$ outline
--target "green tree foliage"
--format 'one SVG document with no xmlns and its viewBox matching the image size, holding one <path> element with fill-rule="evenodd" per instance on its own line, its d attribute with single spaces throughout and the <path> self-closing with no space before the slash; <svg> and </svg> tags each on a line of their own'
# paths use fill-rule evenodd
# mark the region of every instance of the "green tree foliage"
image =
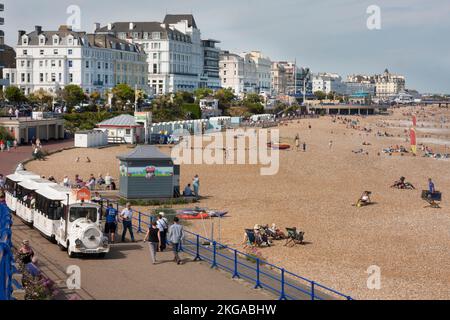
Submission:
<svg viewBox="0 0 450 320">
<path fill-rule="evenodd" d="M 4 94 L 5 98 L 11 103 L 16 104 L 26 101 L 25 95 L 23 94 L 22 90 L 15 86 L 10 86 L 5 89 Z"/>
<path fill-rule="evenodd" d="M 213 96 L 213 90 L 208 88 L 199 88 L 194 91 L 194 95 L 197 100 L 200 100 L 210 96 Z"/>
<path fill-rule="evenodd" d="M 71 84 L 72 85 L 69 85 L 65 86 L 62 92 L 62 97 L 69 107 L 73 107 L 85 101 L 86 97 L 84 93 L 82 88 L 80 86 Z"/>
<path fill-rule="evenodd" d="M 226 89 L 221 89 L 217 90 L 214 96 L 215 98 L 219 100 L 219 108 L 224 111 L 231 106 L 236 97 L 233 92 L 234 91 L 230 88 Z"/>
<path fill-rule="evenodd" d="M 182 91 L 176 93 L 173 98 L 173 102 L 180 105 L 186 103 L 190 104 L 195 102 L 195 99 L 192 93 L 184 91 Z"/>
<path fill-rule="evenodd" d="M 33 103 L 38 105 L 40 110 L 43 111 L 50 109 L 52 105 L 53 100 L 53 96 L 47 91 L 41 88 L 37 91 L 30 94 L 29 94 L 27 98 L 29 102 Z"/>
<path fill-rule="evenodd" d="M 9 131 L 5 128 L 4 127 L 0 127 L 0 140 L 2 140 L 6 143 L 7 140 L 13 140 L 13 138 Z"/>
<path fill-rule="evenodd" d="M 194 103 L 189 103 L 191 104 L 186 103 L 182 105 L 182 110 L 185 114 L 185 118 L 189 118 L 191 120 L 201 119 L 201 110 L 198 104 Z"/>
<path fill-rule="evenodd" d="M 87 130 L 91 130 L 95 128 L 98 123 L 103 121 L 114 117 L 124 113 L 114 112 L 108 112 L 104 111 L 102 112 L 89 112 L 77 113 L 65 114 L 64 117 L 65 123 L 65 127 L 69 132 L 74 133 L 78 131 Z"/>
<path fill-rule="evenodd" d="M 254 114 L 260 114 L 264 113 L 264 107 L 262 104 L 262 99 L 258 94 L 254 93 L 251 93 L 246 95 L 245 99 L 243 100 L 243 104 L 247 109 L 249 113 Z"/>
<path fill-rule="evenodd" d="M 112 90 L 113 95 L 114 93 L 115 103 L 122 107 L 125 106 L 128 101 L 133 102 L 134 102 L 135 96 L 135 92 L 129 85 L 125 84 L 117 84 Z"/>
<path fill-rule="evenodd" d="M 326 93 L 322 91 L 317 91 L 315 92 L 314 93 L 314 94 L 318 100 L 322 101 L 322 100 L 326 99 Z"/>
</svg>

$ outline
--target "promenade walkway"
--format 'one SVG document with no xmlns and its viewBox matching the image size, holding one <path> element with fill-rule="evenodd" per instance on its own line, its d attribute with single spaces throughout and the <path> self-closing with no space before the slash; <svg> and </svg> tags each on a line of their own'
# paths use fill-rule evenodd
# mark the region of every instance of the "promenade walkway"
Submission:
<svg viewBox="0 0 450 320">
<path fill-rule="evenodd" d="M 14 216 L 13 235 L 13 242 L 17 246 L 23 239 L 29 239 L 39 261 L 39 266 L 46 275 L 53 280 L 61 291 L 57 299 L 69 299 L 75 293 L 80 299 L 123 300 L 155 300 L 159 299 L 168 300 L 204 300 L 208 299 L 217 300 L 275 300 L 276 297 L 263 290 L 255 290 L 252 286 L 241 280 L 232 280 L 229 274 L 209 268 L 209 264 L 205 262 L 193 262 L 191 257 L 182 254 L 185 264 L 177 266 L 173 261 L 173 256 L 171 252 L 159 253 L 157 258 L 162 263 L 152 266 L 148 245 L 142 242 L 119 244 L 113 245 L 111 251 L 104 259 L 96 258 L 86 258 L 70 259 L 66 252 L 60 251 L 58 246 L 45 239 L 35 230 L 23 224 L 18 218 Z M 66 268 L 72 265 L 78 265 L 81 270 L 81 290 L 68 290 L 66 284 Z"/>
<path fill-rule="evenodd" d="M 10 152 L 4 151 L 0 153 L 0 173 L 4 174 L 5 176 L 10 174 L 14 171 L 17 166 L 17 164 L 27 159 L 31 158 L 32 154 L 32 149 L 31 145 L 26 145 L 24 146 L 20 146 L 16 149 L 12 148 Z M 46 142 L 48 143 L 43 142 L 43 148 L 49 152 L 73 146 L 73 139 L 57 141 Z"/>
</svg>

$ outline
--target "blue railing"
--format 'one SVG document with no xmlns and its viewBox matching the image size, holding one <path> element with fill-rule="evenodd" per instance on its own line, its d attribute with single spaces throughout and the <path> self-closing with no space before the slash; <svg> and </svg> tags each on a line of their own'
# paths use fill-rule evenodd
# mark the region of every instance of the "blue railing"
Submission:
<svg viewBox="0 0 450 320">
<path fill-rule="evenodd" d="M 212 268 L 218 268 L 226 271 L 232 274 L 233 279 L 238 278 L 246 280 L 254 285 L 255 289 L 262 288 L 272 292 L 281 300 L 335 300 L 340 299 L 349 300 L 353 300 L 351 297 L 314 281 L 300 276 L 267 262 L 259 257 L 234 249 L 210 239 L 201 236 L 195 233 L 185 230 L 184 239 L 180 250 L 194 257 L 194 261 L 204 261 L 209 263 Z M 134 211 L 133 218 L 133 228 L 139 233 L 145 233 L 156 217 L 139 211 Z M 117 210 L 119 210 L 119 204 L 115 203 Z"/>
<path fill-rule="evenodd" d="M 14 260 L 12 250 L 12 232 L 11 234 L 12 219 L 8 209 L 5 204 L 0 203 L 0 300 L 12 300 L 13 285 L 13 281 L 12 276 L 15 272 L 14 264 Z"/>
</svg>

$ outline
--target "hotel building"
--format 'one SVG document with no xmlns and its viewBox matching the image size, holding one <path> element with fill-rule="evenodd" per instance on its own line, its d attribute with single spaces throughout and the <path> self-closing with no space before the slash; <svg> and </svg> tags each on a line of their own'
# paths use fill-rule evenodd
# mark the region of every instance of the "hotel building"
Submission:
<svg viewBox="0 0 450 320">
<path fill-rule="evenodd" d="M 74 31 L 69 26 L 60 26 L 57 31 L 43 31 L 40 26 L 36 26 L 34 31 L 30 33 L 19 31 L 16 49 L 16 69 L 3 69 L 3 76 L 8 79 L 11 85 L 19 86 L 26 95 L 41 89 L 54 93 L 70 84 L 79 85 L 86 93 L 101 92 L 112 88 L 118 84 L 123 83 L 148 92 L 147 81 L 147 69 L 146 56 L 139 46 L 127 42 L 110 35 L 90 34 Z"/>
</svg>

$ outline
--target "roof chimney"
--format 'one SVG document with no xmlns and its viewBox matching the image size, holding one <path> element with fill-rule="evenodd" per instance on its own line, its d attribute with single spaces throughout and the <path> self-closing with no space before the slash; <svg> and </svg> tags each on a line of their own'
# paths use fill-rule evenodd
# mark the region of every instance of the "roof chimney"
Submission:
<svg viewBox="0 0 450 320">
<path fill-rule="evenodd" d="M 130 22 L 129 25 L 129 30 L 133 30 L 135 26 L 133 22 Z"/>
<path fill-rule="evenodd" d="M 95 24 L 94 22 L 94 33 L 96 33 L 99 28 L 100 30 L 100 23 L 96 22 Z"/>
<path fill-rule="evenodd" d="M 35 30 L 38 35 L 42 33 L 42 27 L 40 26 L 35 26 Z"/>
<path fill-rule="evenodd" d="M 22 36 L 26 34 L 26 31 L 22 30 L 19 30 L 18 33 L 19 42 L 21 40 Z"/>
<path fill-rule="evenodd" d="M 112 23 L 108 23 L 107 27 L 108 31 L 111 31 L 112 29 Z"/>
</svg>

